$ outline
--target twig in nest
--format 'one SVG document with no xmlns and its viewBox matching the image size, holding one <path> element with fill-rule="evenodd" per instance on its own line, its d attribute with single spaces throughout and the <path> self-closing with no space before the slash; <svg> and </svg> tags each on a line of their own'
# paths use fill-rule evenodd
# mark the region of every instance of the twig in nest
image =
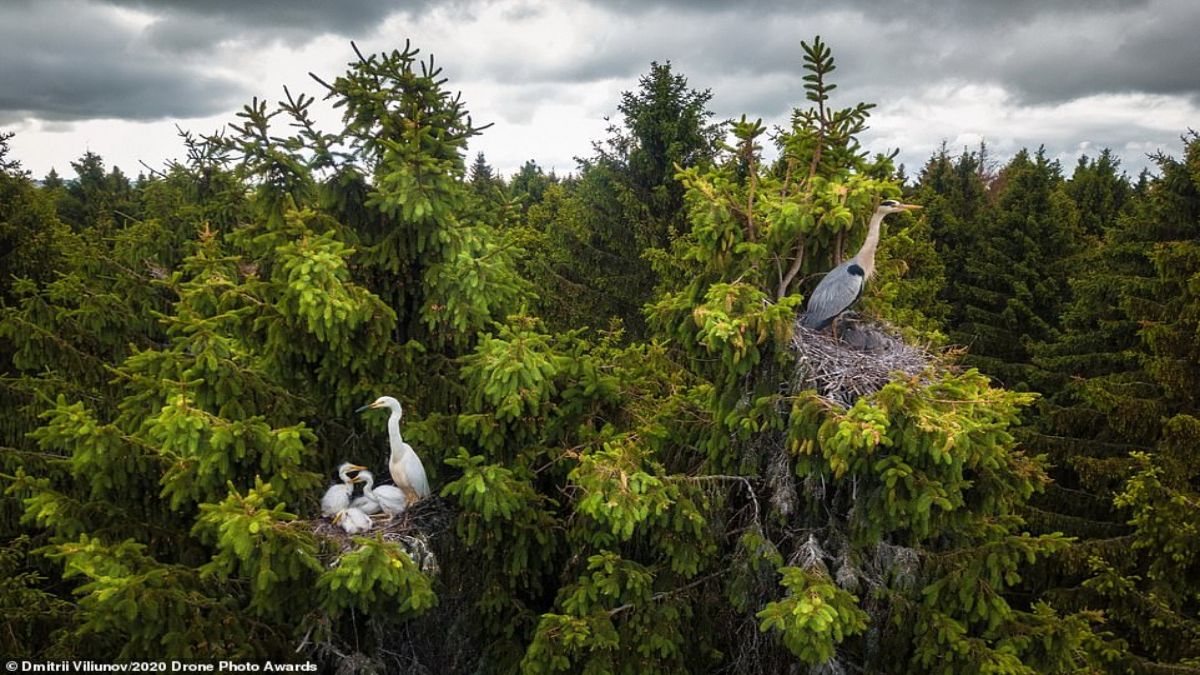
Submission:
<svg viewBox="0 0 1200 675">
<path fill-rule="evenodd" d="M 921 376 L 934 360 L 934 356 L 925 350 L 908 344 L 881 326 L 845 316 L 840 340 L 827 333 L 804 328 L 798 320 L 794 326 L 792 344 L 797 359 L 794 390 L 815 389 L 820 397 L 838 406 L 849 407 L 859 398 L 879 391 L 899 373 L 912 377 Z"/>
<path fill-rule="evenodd" d="M 362 536 L 372 537 L 381 532 L 383 540 L 400 544 L 426 573 L 436 573 L 438 566 L 429 544 L 429 540 L 437 537 L 451 526 L 456 514 L 450 503 L 437 496 L 421 500 L 392 520 L 375 520 L 370 531 L 361 535 L 350 535 L 328 519 L 320 518 L 309 521 L 301 521 L 313 534 L 332 543 L 339 556 L 357 547 L 353 539 Z"/>
</svg>

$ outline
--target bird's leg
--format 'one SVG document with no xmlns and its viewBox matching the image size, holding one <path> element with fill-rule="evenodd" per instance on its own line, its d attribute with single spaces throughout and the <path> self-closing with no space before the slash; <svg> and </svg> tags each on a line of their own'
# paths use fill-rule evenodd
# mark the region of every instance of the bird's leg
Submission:
<svg viewBox="0 0 1200 675">
<path fill-rule="evenodd" d="M 831 332 L 835 340 L 836 341 L 840 341 L 840 337 L 838 333 L 840 315 L 831 319 Z"/>
</svg>

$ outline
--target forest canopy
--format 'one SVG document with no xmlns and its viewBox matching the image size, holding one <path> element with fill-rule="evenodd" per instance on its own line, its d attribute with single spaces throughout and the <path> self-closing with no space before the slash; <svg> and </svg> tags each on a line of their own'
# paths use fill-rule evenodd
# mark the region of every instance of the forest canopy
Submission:
<svg viewBox="0 0 1200 675">
<path fill-rule="evenodd" d="M 986 147 L 939 150 L 913 175 L 859 144 L 875 103 L 837 101 L 832 50 L 818 37 L 794 56 L 806 82 L 787 125 L 770 129 L 756 118 L 714 119 L 711 91 L 694 89 L 671 63 L 651 63 L 635 89 L 621 94 L 607 134 L 570 174 L 547 172 L 534 161 L 505 177 L 468 146 L 482 132 L 437 65 L 413 47 L 356 56 L 340 76 L 272 102 L 254 99 L 218 134 L 181 133 L 187 159 L 131 177 L 89 151 L 71 165 L 74 176 L 31 177 L 0 135 L 0 652 L 15 659 L 311 661 L 327 672 L 1200 673 L 1200 135 L 1184 129 L 1179 154 L 1154 156 L 1157 171 L 1130 178 L 1108 150 L 1066 169 L 1037 147 L 997 162 Z M 922 355 L 910 371 L 883 367 L 879 382 L 838 399 L 818 386 L 797 319 L 821 277 L 863 245 L 873 211 L 887 198 L 924 207 L 890 217 L 854 317 Z M 365 533 L 345 534 L 322 515 L 320 499 L 346 461 L 385 477 L 399 433 L 421 459 L 433 493 Z M 403 405 L 399 426 L 357 409 L 384 394 Z M 342 116 L 330 129 L 314 120 L 314 96 L 326 99 Z"/>
</svg>

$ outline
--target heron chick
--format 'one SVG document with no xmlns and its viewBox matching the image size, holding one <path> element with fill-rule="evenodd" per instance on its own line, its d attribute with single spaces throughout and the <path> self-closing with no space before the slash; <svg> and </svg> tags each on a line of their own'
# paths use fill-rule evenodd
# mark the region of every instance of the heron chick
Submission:
<svg viewBox="0 0 1200 675">
<path fill-rule="evenodd" d="M 369 515 L 379 514 L 383 509 L 377 500 L 369 498 L 365 493 L 353 499 L 349 506 L 358 509 Z"/>
<path fill-rule="evenodd" d="M 330 486 L 321 499 L 321 508 L 322 514 L 328 517 L 333 517 L 340 512 L 350 506 L 354 483 L 360 480 L 355 476 L 350 476 L 352 472 L 363 471 L 365 467 L 346 462 L 341 464 L 338 469 L 338 476 L 342 482 Z"/>
<path fill-rule="evenodd" d="M 364 470 L 357 475 L 362 482 L 364 495 L 360 498 L 374 504 L 373 510 L 362 509 L 368 513 L 376 513 L 382 510 L 390 519 L 406 510 L 408 501 L 404 491 L 399 488 L 389 485 L 374 486 L 373 474 L 369 471 Z"/>
<path fill-rule="evenodd" d="M 372 522 L 369 516 L 358 509 L 353 507 L 349 507 L 338 512 L 333 519 L 333 523 L 342 527 L 345 532 L 349 534 L 356 534 L 366 532 L 370 530 L 372 526 Z"/>
<path fill-rule="evenodd" d="M 837 266 L 826 275 L 809 296 L 805 313 L 801 319 L 801 325 L 812 330 L 823 330 L 828 327 L 860 298 L 867 279 L 873 275 L 875 267 L 875 255 L 879 240 L 882 221 L 886 215 L 923 208 L 921 206 L 903 203 L 892 199 L 882 201 L 870 219 L 866 239 L 855 256 Z"/>
</svg>

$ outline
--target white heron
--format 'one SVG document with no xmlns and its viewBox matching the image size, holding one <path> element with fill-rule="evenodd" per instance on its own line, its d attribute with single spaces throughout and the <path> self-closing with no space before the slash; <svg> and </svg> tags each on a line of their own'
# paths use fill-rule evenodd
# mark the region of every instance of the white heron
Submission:
<svg viewBox="0 0 1200 675">
<path fill-rule="evenodd" d="M 373 402 L 356 410 L 360 412 L 369 409 L 388 408 L 391 412 L 387 425 L 389 437 L 390 453 L 388 468 L 396 487 L 402 490 L 409 505 L 430 495 L 431 491 L 423 464 L 411 446 L 402 440 L 399 429 L 399 423 L 402 416 L 402 409 L 399 401 L 389 396 L 381 396 Z"/>
<path fill-rule="evenodd" d="M 346 462 L 338 466 L 338 476 L 342 481 L 329 487 L 321 499 L 321 508 L 322 514 L 328 517 L 332 517 L 350 506 L 354 485 L 359 479 L 350 475 L 353 472 L 365 470 L 365 467 Z"/>
<path fill-rule="evenodd" d="M 382 485 L 374 488 L 373 474 L 367 470 L 359 472 L 358 477 L 363 483 L 363 496 L 356 501 L 363 500 L 374 503 L 374 511 L 368 511 L 368 513 L 383 511 L 390 519 L 406 510 L 408 502 L 405 492 L 399 488 L 389 485 Z"/>
<path fill-rule="evenodd" d="M 867 237 L 855 256 L 839 265 L 825 275 L 809 297 L 805 314 L 801 320 L 801 325 L 812 330 L 822 330 L 829 326 L 859 299 L 866 281 L 874 272 L 874 258 L 880 236 L 881 223 L 886 215 L 918 209 L 923 207 L 888 199 L 880 203 L 869 222 Z"/>
<path fill-rule="evenodd" d="M 336 514 L 333 519 L 333 523 L 341 526 L 343 530 L 349 534 L 356 534 L 369 531 L 372 526 L 371 517 L 356 507 L 347 507 Z"/>
</svg>

